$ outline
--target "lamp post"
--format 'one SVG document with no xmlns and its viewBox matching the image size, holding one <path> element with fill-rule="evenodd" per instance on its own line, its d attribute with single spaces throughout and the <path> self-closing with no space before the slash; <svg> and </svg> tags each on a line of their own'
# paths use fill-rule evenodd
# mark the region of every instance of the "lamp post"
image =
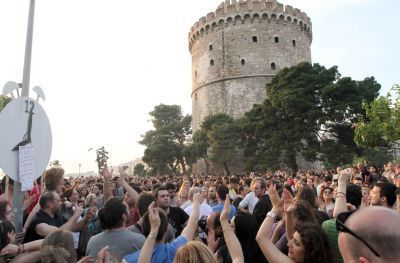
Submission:
<svg viewBox="0 0 400 263">
<path fill-rule="evenodd" d="M 81 163 L 79 163 L 79 168 L 78 177 L 80 177 L 81 173 Z"/>
</svg>

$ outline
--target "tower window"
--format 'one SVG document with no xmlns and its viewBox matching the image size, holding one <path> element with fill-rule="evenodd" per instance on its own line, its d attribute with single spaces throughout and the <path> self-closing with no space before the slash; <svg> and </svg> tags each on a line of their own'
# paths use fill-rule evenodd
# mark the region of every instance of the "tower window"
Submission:
<svg viewBox="0 0 400 263">
<path fill-rule="evenodd" d="M 197 79 L 197 71 L 195 71 L 195 76 Z"/>
<path fill-rule="evenodd" d="M 245 59 L 241 59 L 241 64 L 242 66 L 245 65 L 246 61 L 245 63 Z"/>
<path fill-rule="evenodd" d="M 296 45 L 296 40 L 292 40 L 293 47 L 297 46 Z"/>
<path fill-rule="evenodd" d="M 213 50 L 213 46 L 211 45 L 209 45 L 209 51 L 212 51 Z"/>
<path fill-rule="evenodd" d="M 276 68 L 276 66 L 274 62 L 272 62 L 271 65 L 271 70 L 275 70 Z"/>
<path fill-rule="evenodd" d="M 279 37 L 274 37 L 275 43 L 279 43 Z"/>
<path fill-rule="evenodd" d="M 257 42 L 257 36 L 253 36 L 252 38 L 252 42 L 255 43 Z"/>
<path fill-rule="evenodd" d="M 212 58 L 210 61 L 210 66 L 214 66 L 214 60 Z"/>
</svg>

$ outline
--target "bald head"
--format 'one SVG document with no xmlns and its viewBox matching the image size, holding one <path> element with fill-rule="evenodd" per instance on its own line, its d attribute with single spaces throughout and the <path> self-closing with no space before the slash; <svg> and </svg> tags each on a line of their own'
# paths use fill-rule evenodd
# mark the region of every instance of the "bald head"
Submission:
<svg viewBox="0 0 400 263">
<path fill-rule="evenodd" d="M 373 248 L 380 254 L 379 258 L 375 256 L 371 250 L 367 246 L 357 239 L 347 233 L 340 233 L 339 238 L 339 247 L 345 262 L 357 261 L 362 257 L 369 260 L 365 262 L 396 262 L 400 257 L 400 230 L 400 215 L 393 210 L 378 206 L 362 209 L 356 212 L 346 221 L 345 225 L 350 229 L 361 237 Z"/>
</svg>

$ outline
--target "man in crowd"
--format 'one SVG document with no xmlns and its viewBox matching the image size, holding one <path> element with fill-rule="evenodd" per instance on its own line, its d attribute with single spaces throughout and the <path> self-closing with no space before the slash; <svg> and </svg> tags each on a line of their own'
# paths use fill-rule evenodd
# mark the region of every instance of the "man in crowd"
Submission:
<svg viewBox="0 0 400 263">
<path fill-rule="evenodd" d="M 89 219 L 93 217 L 93 214 L 90 210 L 85 217 L 81 221 L 77 222 L 79 218 L 83 211 L 83 209 L 79 207 L 76 207 L 73 216 L 67 221 L 61 216 L 60 211 L 61 200 L 59 195 L 56 192 L 52 191 L 43 193 L 40 198 L 39 202 L 41 209 L 37 212 L 28 228 L 26 236 L 25 241 L 28 242 L 44 238 L 51 233 L 59 229 L 68 230 L 74 232 L 79 232 L 85 225 Z"/>
<path fill-rule="evenodd" d="M 104 201 L 103 189 L 103 185 L 99 183 L 97 184 L 95 184 L 92 188 L 92 193 L 96 195 L 97 199 L 97 208 L 101 209 L 104 205 Z"/>
<path fill-rule="evenodd" d="M 223 185 L 219 185 L 217 188 L 217 191 L 218 205 L 213 207 L 213 212 L 215 212 L 220 213 L 222 210 L 223 209 L 226 197 L 229 193 L 229 189 L 227 186 Z M 236 214 L 236 209 L 233 205 L 229 205 L 231 206 L 231 210 L 229 216 L 229 220 L 231 220 Z"/>
<path fill-rule="evenodd" d="M 216 187 L 214 186 L 210 186 L 209 189 L 208 198 L 209 196 L 208 200 L 208 204 L 212 207 L 216 206 L 218 205 L 218 201 L 217 196 Z"/>
<path fill-rule="evenodd" d="M 181 208 L 177 207 L 171 207 L 170 204 L 170 196 L 166 187 L 162 186 L 157 189 L 156 189 L 155 193 L 156 205 L 164 211 L 168 218 L 168 222 L 174 227 L 177 232 L 176 231 L 176 236 L 180 235 L 189 217 Z"/>
<path fill-rule="evenodd" d="M 396 201 L 396 191 L 397 189 L 395 185 L 391 183 L 387 182 L 378 182 L 373 188 L 370 192 L 370 198 L 369 196 L 371 206 L 383 206 L 388 208 L 392 208 Z"/>
<path fill-rule="evenodd" d="M 254 183 L 254 193 L 258 200 L 257 204 L 255 206 L 253 211 L 253 215 L 257 221 L 258 225 L 261 225 L 265 218 L 267 214 L 272 208 L 272 204 L 269 196 L 266 192 L 266 183 L 262 178 Z"/>
<path fill-rule="evenodd" d="M 400 256 L 400 227 L 400 215 L 391 209 L 383 207 L 370 207 L 358 210 L 348 217 L 348 219 L 341 223 L 346 226 L 341 228 L 338 241 L 341 254 L 345 263 L 356 262 L 370 263 L 381 262 L 399 262 Z"/>
</svg>

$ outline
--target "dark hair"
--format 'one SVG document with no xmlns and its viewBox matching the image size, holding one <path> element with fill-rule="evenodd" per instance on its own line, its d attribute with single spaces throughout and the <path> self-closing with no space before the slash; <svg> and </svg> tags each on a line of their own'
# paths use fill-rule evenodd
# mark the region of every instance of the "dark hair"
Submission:
<svg viewBox="0 0 400 263">
<path fill-rule="evenodd" d="M 13 224 L 7 221 L 0 221 L 0 250 L 10 243 L 10 241 L 8 238 L 7 234 L 10 233 L 15 232 L 15 228 L 14 228 Z"/>
<path fill-rule="evenodd" d="M 397 188 L 394 184 L 387 182 L 380 182 L 375 185 L 375 186 L 380 188 L 380 194 L 381 198 L 382 196 L 386 197 L 388 205 L 391 207 L 393 206 L 396 201 L 396 192 Z"/>
<path fill-rule="evenodd" d="M 220 184 L 217 188 L 217 193 L 219 197 L 221 200 L 225 200 L 226 198 L 226 196 L 229 192 L 229 188 L 227 186 Z"/>
<path fill-rule="evenodd" d="M 39 200 L 40 207 L 43 209 L 47 208 L 49 202 L 53 202 L 55 199 L 55 195 L 57 194 L 51 191 L 47 191 L 49 192 L 44 192 L 41 196 Z"/>
<path fill-rule="evenodd" d="M 169 190 L 176 190 L 177 189 L 176 185 L 171 182 L 166 183 L 165 185 L 168 191 Z"/>
<path fill-rule="evenodd" d="M 303 200 L 308 202 L 312 207 L 316 207 L 316 195 L 315 191 L 311 188 L 307 186 L 305 186 L 301 188 L 297 194 L 297 200 Z"/>
<path fill-rule="evenodd" d="M 256 237 L 258 230 L 258 224 L 255 218 L 250 214 L 242 212 L 238 212 L 235 217 L 234 220 L 235 229 L 235 233 L 241 245 L 244 254 L 245 262 L 259 262 L 263 255 L 256 241 Z"/>
<path fill-rule="evenodd" d="M 313 223 L 308 222 L 296 224 L 295 230 L 299 233 L 301 237 L 301 241 L 304 247 L 304 263 L 334 263 L 334 258 L 333 253 L 331 248 L 328 236 L 320 226 Z"/>
<path fill-rule="evenodd" d="M 293 215 L 299 223 L 302 222 L 308 222 L 317 223 L 318 221 L 315 213 L 315 209 L 309 204 L 309 202 L 303 200 L 299 200 L 298 202 L 297 200 L 295 211 L 294 209 Z"/>
<path fill-rule="evenodd" d="M 330 182 L 328 181 L 332 182 L 333 177 L 330 175 L 329 175 L 324 178 L 324 182 Z"/>
<path fill-rule="evenodd" d="M 121 198 L 113 197 L 107 201 L 104 206 L 104 207 L 99 210 L 98 214 L 100 221 L 101 227 L 104 229 L 110 229 L 117 228 L 123 226 L 124 221 L 123 214 L 127 215 L 127 206 L 123 201 Z"/>
<path fill-rule="evenodd" d="M 95 183 L 97 184 L 92 185 L 98 187 L 98 188 L 102 193 L 103 191 L 103 185 L 99 183 Z"/>
<path fill-rule="evenodd" d="M 361 204 L 362 196 L 362 190 L 360 186 L 350 183 L 348 183 L 346 189 L 346 194 L 347 202 L 353 205 L 358 208 Z"/>
<path fill-rule="evenodd" d="M 69 202 L 70 200 L 70 199 L 73 193 L 74 189 L 73 188 L 70 188 L 66 189 L 63 193 L 63 198 L 66 198 Z"/>
<path fill-rule="evenodd" d="M 163 211 L 163 210 L 158 208 L 160 220 L 160 226 L 157 234 L 156 241 L 161 241 L 167 231 L 168 225 L 168 220 L 167 216 Z M 142 220 L 142 229 L 143 235 L 147 237 L 149 235 L 151 228 L 149 220 L 149 215 L 148 211 L 143 215 Z"/>
<path fill-rule="evenodd" d="M 6 220 L 7 206 L 9 205 L 7 200 L 3 200 L 1 201 L 0 202 L 0 220 Z"/>
<path fill-rule="evenodd" d="M 154 196 L 151 193 L 143 192 L 139 195 L 138 200 L 138 212 L 140 217 L 142 217 L 148 210 L 149 205 L 155 200 Z"/>
<path fill-rule="evenodd" d="M 158 196 L 158 192 L 160 191 L 164 191 L 162 190 L 168 191 L 167 187 L 165 185 L 161 185 L 161 186 L 157 188 L 154 192 L 154 195 L 157 200 Z"/>
</svg>

